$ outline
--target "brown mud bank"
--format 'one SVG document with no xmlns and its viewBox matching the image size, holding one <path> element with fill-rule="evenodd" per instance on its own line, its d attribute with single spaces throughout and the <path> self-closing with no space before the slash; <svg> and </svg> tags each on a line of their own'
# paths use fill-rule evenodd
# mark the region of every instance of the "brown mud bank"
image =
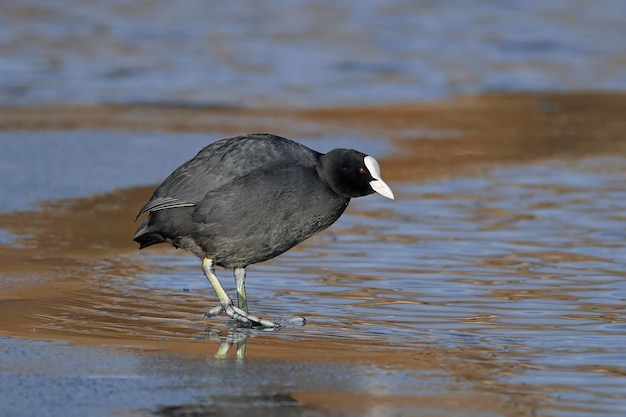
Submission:
<svg viewBox="0 0 626 417">
<path fill-rule="evenodd" d="M 397 184 L 463 175 L 480 175 L 482 169 L 499 165 L 526 164 L 552 158 L 578 159 L 596 155 L 626 155 L 626 94 L 596 93 L 552 94 L 491 95 L 461 98 L 440 102 L 309 110 L 271 109 L 245 109 L 134 105 L 124 106 L 108 105 L 92 106 L 0 109 L 0 130 L 127 130 L 185 132 L 209 132 L 230 135 L 246 132 L 267 131 L 295 138 L 350 134 L 356 137 L 375 138 L 388 141 L 391 149 L 387 156 L 380 158 L 385 177 Z M 140 263 L 132 240 L 135 214 L 152 192 L 153 186 L 114 190 L 106 194 L 43 203 L 35 210 L 0 213 L 0 227 L 12 235 L 0 250 L 0 273 L 4 282 L 0 297 L 0 334 L 19 337 L 61 339 L 81 343 L 140 345 L 160 350 L 192 351 L 207 349 L 186 341 L 199 331 L 197 313 L 207 307 L 207 300 L 201 295 L 187 294 L 172 298 L 153 296 L 145 288 L 126 295 L 124 288 L 102 284 L 95 275 L 103 275 L 130 282 L 137 273 L 148 273 L 151 268 Z M 269 344 L 257 343 L 255 350 L 259 356 L 300 355 L 305 348 L 310 359 L 323 350 L 324 359 L 330 350 L 343 359 L 352 357 L 361 342 L 356 342 L 344 351 L 333 339 L 309 340 L 308 348 L 291 346 L 292 340 L 282 339 Z M 136 314 L 140 304 L 137 294 L 157 305 L 171 306 L 158 312 Z M 153 343 L 164 335 L 168 335 L 169 342 Z M 316 343 L 328 344 L 329 349 L 317 349 Z M 172 249 L 162 248 L 161 253 L 169 254 Z"/>
</svg>

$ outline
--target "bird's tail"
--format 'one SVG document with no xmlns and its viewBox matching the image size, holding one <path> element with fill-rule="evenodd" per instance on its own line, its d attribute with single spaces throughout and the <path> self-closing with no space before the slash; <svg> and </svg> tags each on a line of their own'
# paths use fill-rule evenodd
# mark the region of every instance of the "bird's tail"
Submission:
<svg viewBox="0 0 626 417">
<path fill-rule="evenodd" d="M 139 250 L 155 244 L 166 242 L 161 235 L 150 230 L 148 223 L 148 219 L 146 219 L 138 228 L 134 236 L 133 235 L 133 240 L 140 244 Z"/>
</svg>

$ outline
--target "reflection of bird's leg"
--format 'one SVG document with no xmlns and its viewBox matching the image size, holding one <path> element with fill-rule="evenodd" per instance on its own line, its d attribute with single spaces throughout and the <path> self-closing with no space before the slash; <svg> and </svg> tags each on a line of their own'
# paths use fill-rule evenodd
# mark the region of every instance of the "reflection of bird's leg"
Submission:
<svg viewBox="0 0 626 417">
<path fill-rule="evenodd" d="M 206 315 L 210 317 L 225 312 L 232 319 L 245 326 L 254 327 L 276 328 L 281 326 L 278 323 L 260 318 L 245 311 L 241 308 L 235 306 L 230 298 L 226 293 L 220 283 L 215 273 L 214 264 L 211 259 L 203 258 L 202 267 L 205 275 L 211 284 L 219 299 L 221 305 L 213 308 L 207 311 Z M 237 281 L 238 296 L 238 300 L 241 306 L 242 298 L 239 289 L 239 281 Z M 243 300 L 245 306 L 245 289 L 243 292 Z M 241 275 L 243 274 L 235 272 L 235 276 Z M 241 279 L 242 287 L 243 289 L 243 279 Z M 245 269 L 243 276 L 245 279 Z"/>
<path fill-rule="evenodd" d="M 219 343 L 218 349 L 214 356 L 219 359 L 227 358 L 227 354 L 234 342 L 225 340 Z M 245 337 L 244 339 L 237 342 L 237 348 L 236 355 L 238 359 L 245 359 L 246 343 Z"/>
<path fill-rule="evenodd" d="M 245 356 L 247 339 L 252 335 L 245 329 L 243 333 L 240 329 L 229 329 L 225 335 L 218 336 L 219 344 L 218 348 L 214 356 L 215 358 L 222 359 L 227 358 L 227 355 L 233 344 L 237 345 L 236 355 L 239 360 L 243 360 Z"/>
<path fill-rule="evenodd" d="M 217 358 L 222 359 L 227 357 L 227 354 L 232 345 L 232 341 L 226 340 L 222 340 L 224 341 L 221 341 L 218 347 L 217 351 L 214 356 Z"/>
</svg>

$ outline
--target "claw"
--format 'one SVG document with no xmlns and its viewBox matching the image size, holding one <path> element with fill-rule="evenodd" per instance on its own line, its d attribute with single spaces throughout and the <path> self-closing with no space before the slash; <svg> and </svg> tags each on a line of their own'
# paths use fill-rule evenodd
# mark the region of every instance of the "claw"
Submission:
<svg viewBox="0 0 626 417">
<path fill-rule="evenodd" d="M 205 313 L 205 317 L 211 318 L 209 317 L 215 317 L 225 311 L 224 307 L 221 305 L 219 305 L 210 309 Z"/>
<path fill-rule="evenodd" d="M 240 323 L 250 327 L 279 328 L 280 324 L 269 320 L 263 319 L 257 316 L 248 313 L 232 304 L 224 305 L 221 306 L 229 317 L 234 320 Z"/>
<path fill-rule="evenodd" d="M 280 328 L 280 324 L 269 320 L 263 319 L 255 315 L 248 313 L 232 304 L 226 304 L 222 305 L 219 305 L 210 309 L 205 313 L 205 317 L 215 317 L 224 312 L 233 320 L 247 327 Z"/>
</svg>

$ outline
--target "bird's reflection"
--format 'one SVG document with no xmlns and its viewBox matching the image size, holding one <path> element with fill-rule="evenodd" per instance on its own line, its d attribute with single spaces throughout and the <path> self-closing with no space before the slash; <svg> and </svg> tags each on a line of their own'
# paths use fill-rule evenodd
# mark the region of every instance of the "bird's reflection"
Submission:
<svg viewBox="0 0 626 417">
<path fill-rule="evenodd" d="M 243 327 L 238 323 L 234 321 L 228 321 L 229 329 L 217 329 L 208 327 L 205 331 L 206 339 L 219 342 L 219 345 L 214 357 L 220 359 L 226 358 L 233 345 L 237 345 L 236 357 L 242 360 L 245 356 L 247 340 L 255 335 L 271 333 L 279 331 L 284 326 L 294 326 L 298 327 L 305 326 L 307 322 L 306 318 L 299 316 L 287 318 L 281 327 L 259 327 L 249 328 Z"/>
<path fill-rule="evenodd" d="M 233 328 L 226 331 L 225 334 L 219 336 L 219 346 L 214 356 L 219 359 L 227 357 L 228 353 L 234 344 L 236 344 L 236 357 L 239 359 L 244 359 L 247 345 L 247 340 L 253 335 L 246 329 Z"/>
<path fill-rule="evenodd" d="M 226 330 L 206 329 L 207 340 L 218 341 L 219 345 L 215 354 L 214 357 L 218 359 L 222 359 L 227 358 L 229 352 L 234 345 L 236 345 L 236 358 L 243 360 L 245 357 L 247 340 L 260 332 L 277 331 L 274 329 L 261 329 L 263 330 L 243 328 L 232 325 L 234 326 Z"/>
</svg>

